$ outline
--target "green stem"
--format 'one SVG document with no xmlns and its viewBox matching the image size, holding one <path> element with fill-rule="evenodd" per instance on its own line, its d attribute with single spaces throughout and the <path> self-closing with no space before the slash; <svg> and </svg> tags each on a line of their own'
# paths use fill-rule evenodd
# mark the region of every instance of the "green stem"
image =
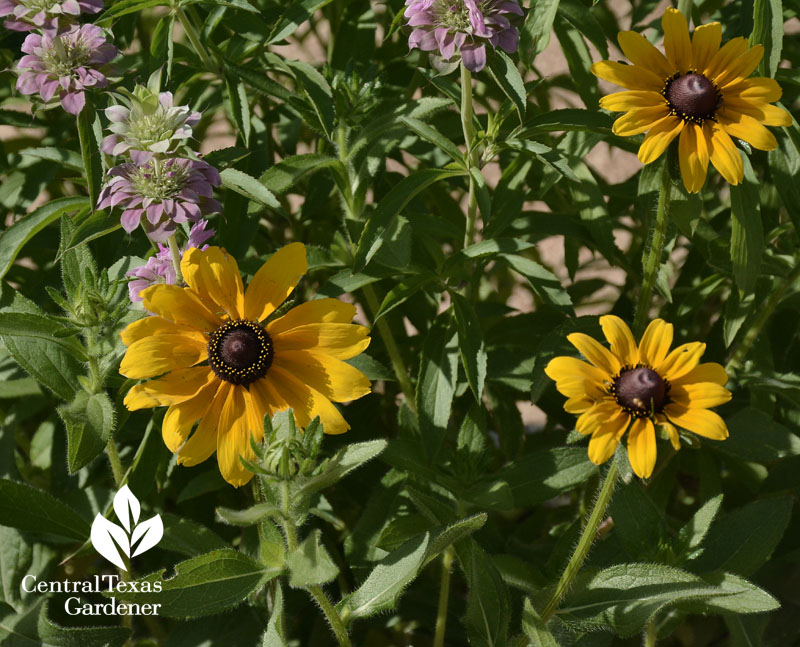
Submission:
<svg viewBox="0 0 800 647">
<path fill-rule="evenodd" d="M 389 325 L 385 318 L 381 318 L 375 324 L 387 350 L 393 369 L 406 400 L 407 404 L 412 411 L 416 412 L 415 390 L 407 371 L 406 367 Z M 372 285 L 368 284 L 361 288 L 374 318 L 381 306 Z"/>
<path fill-rule="evenodd" d="M 657 635 L 655 617 L 651 618 L 647 625 L 646 630 L 645 638 L 644 647 L 655 647 Z"/>
<path fill-rule="evenodd" d="M 693 0 L 678 0 L 677 5 L 677 9 L 687 18 L 687 22 L 691 18 L 691 14 L 693 5 Z"/>
<path fill-rule="evenodd" d="M 466 159 L 468 172 L 478 166 L 476 157 L 477 147 L 473 147 L 473 98 L 471 73 L 462 62 L 461 67 L 461 120 L 467 155 Z M 475 182 L 470 171 L 469 180 L 469 190 L 467 219 L 465 228 L 464 247 L 468 247 L 474 242 L 475 224 L 477 213 L 477 198 L 475 188 Z"/>
<path fill-rule="evenodd" d="M 790 287 L 800 279 L 800 261 L 796 261 L 795 267 L 791 271 L 770 294 L 764 305 L 760 308 L 757 316 L 745 334 L 726 366 L 727 371 L 734 371 L 740 367 L 755 343 L 767 322 L 770 318 Z"/>
<path fill-rule="evenodd" d="M 113 438 L 110 438 L 107 443 L 105 450 L 111 466 L 116 488 L 120 488 L 124 479 L 125 471 L 122 464 L 116 444 Z"/>
<path fill-rule="evenodd" d="M 454 548 L 451 546 L 444 551 L 442 562 L 442 568 L 435 632 L 433 647 L 444 647 L 444 643 L 447 620 L 447 614 L 452 564 L 454 557 Z"/>
<path fill-rule="evenodd" d="M 638 337 L 643 331 L 648 318 L 654 286 L 657 279 L 665 242 L 669 216 L 671 182 L 668 158 L 665 156 L 655 224 L 651 239 L 643 255 L 643 263 L 644 273 L 633 325 L 634 335 Z"/>
<path fill-rule="evenodd" d="M 613 493 L 619 477 L 619 469 L 614 461 L 607 472 L 589 519 L 583 531 L 577 546 L 541 616 L 543 622 L 547 622 L 555 613 L 561 601 L 573 582 L 588 554 Z"/>
<path fill-rule="evenodd" d="M 181 271 L 181 253 L 177 241 L 177 237 L 174 232 L 168 239 L 168 243 L 172 259 L 172 263 L 176 273 L 176 280 L 179 285 L 183 282 L 183 279 Z"/>
<path fill-rule="evenodd" d="M 175 12 L 188 38 L 196 52 L 200 58 L 203 65 L 207 70 L 212 71 L 216 69 L 207 51 L 197 30 L 192 22 L 182 8 L 178 7 Z"/>
</svg>

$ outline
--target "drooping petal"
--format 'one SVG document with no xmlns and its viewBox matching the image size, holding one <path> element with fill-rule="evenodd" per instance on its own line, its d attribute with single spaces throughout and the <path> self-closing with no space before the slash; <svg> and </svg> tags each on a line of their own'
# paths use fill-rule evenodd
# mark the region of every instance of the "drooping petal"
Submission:
<svg viewBox="0 0 800 647">
<path fill-rule="evenodd" d="M 171 452 L 178 453 L 182 448 L 194 425 L 205 416 L 211 405 L 214 401 L 221 384 L 218 380 L 213 380 L 190 399 L 170 406 L 165 414 L 162 424 L 162 437 L 165 444 Z"/>
<path fill-rule="evenodd" d="M 639 418 L 633 421 L 629 434 L 627 445 L 629 460 L 635 474 L 641 478 L 646 479 L 651 476 L 656 462 L 657 450 L 654 426 L 649 418 Z"/>
<path fill-rule="evenodd" d="M 588 457 L 594 464 L 601 465 L 611 458 L 616 450 L 619 443 L 630 423 L 630 415 L 619 410 L 616 415 L 608 419 L 595 430 L 590 439 L 588 449 Z"/>
<path fill-rule="evenodd" d="M 674 450 L 679 451 L 681 447 L 680 442 L 680 437 L 676 427 L 667 420 L 666 416 L 661 415 L 659 418 L 663 418 L 658 421 L 661 427 L 666 433 Z"/>
<path fill-rule="evenodd" d="M 688 409 L 674 404 L 670 404 L 665 407 L 665 412 L 671 422 L 701 436 L 716 440 L 724 440 L 729 434 L 726 424 L 718 414 L 707 409 Z"/>
<path fill-rule="evenodd" d="M 292 408 L 299 424 L 304 427 L 314 418 L 319 416 L 326 434 L 340 434 L 346 432 L 350 427 L 334 405 L 327 398 L 292 375 L 278 366 L 273 366 L 265 379 L 271 388 L 275 390 L 281 398 L 287 402 Z"/>
<path fill-rule="evenodd" d="M 221 382 L 217 392 L 194 432 L 180 449 L 177 460 L 179 465 L 193 466 L 204 462 L 216 451 L 218 430 L 221 426 L 221 416 L 223 408 L 230 398 L 231 391 L 235 386 L 227 382 Z"/>
<path fill-rule="evenodd" d="M 747 115 L 723 108 L 717 112 L 716 117 L 727 133 L 748 143 L 755 148 L 767 151 L 776 149 L 778 144 L 774 135 L 765 127 L 755 119 Z"/>
<path fill-rule="evenodd" d="M 629 327 L 621 318 L 613 315 L 606 315 L 599 318 L 599 322 L 605 336 L 611 347 L 611 352 L 619 359 L 620 363 L 624 366 L 634 367 L 639 361 L 639 356 L 637 346 Z"/>
<path fill-rule="evenodd" d="M 720 124 L 714 121 L 706 120 L 703 125 L 706 137 L 706 141 L 710 143 L 709 150 L 710 161 L 728 183 L 736 186 L 742 181 L 744 172 L 742 159 L 738 150 L 725 130 Z"/>
<path fill-rule="evenodd" d="M 709 153 L 706 139 L 702 126 L 690 122 L 686 124 L 680 135 L 679 146 L 679 162 L 684 185 L 689 193 L 697 193 L 702 189 L 706 178 L 709 159 Z"/>
<path fill-rule="evenodd" d="M 624 414 L 627 419 L 627 416 L 613 398 L 607 398 L 595 403 L 590 409 L 579 416 L 576 422 L 576 431 L 582 435 L 593 434 L 610 420 L 615 418 L 619 415 Z"/>
<path fill-rule="evenodd" d="M 614 134 L 621 136 L 631 136 L 643 133 L 652 128 L 662 120 L 669 117 L 670 110 L 664 101 L 659 105 L 643 108 L 638 108 L 632 109 L 615 121 L 612 127 Z"/>
<path fill-rule="evenodd" d="M 254 321 L 260 321 L 266 318 L 285 300 L 294 289 L 301 276 L 307 271 L 307 264 L 305 246 L 301 243 L 296 242 L 285 246 L 273 254 L 258 271 L 248 286 L 244 301 L 245 318 Z"/>
<path fill-rule="evenodd" d="M 638 157 L 642 164 L 648 164 L 659 158 L 676 136 L 678 136 L 684 127 L 683 121 L 679 117 L 669 116 L 660 121 L 649 131 L 638 152 Z"/>
<path fill-rule="evenodd" d="M 231 391 L 221 411 L 217 436 L 217 458 L 221 474 L 226 481 L 235 487 L 243 485 L 250 481 L 253 475 L 240 461 L 240 456 L 251 461 L 255 458 L 250 443 L 250 435 L 255 435 L 256 431 L 250 428 L 251 417 L 248 413 L 245 397 L 246 391 L 242 386 L 234 386 Z"/>
</svg>

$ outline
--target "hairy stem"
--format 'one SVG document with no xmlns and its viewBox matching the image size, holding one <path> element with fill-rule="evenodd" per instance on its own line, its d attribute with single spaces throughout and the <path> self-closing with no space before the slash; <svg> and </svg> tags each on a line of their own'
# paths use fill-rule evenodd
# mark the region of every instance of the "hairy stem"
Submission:
<svg viewBox="0 0 800 647">
<path fill-rule="evenodd" d="M 650 241 L 643 254 L 643 265 L 644 273 L 633 325 L 634 335 L 638 336 L 642 334 L 648 318 L 654 286 L 657 279 L 665 242 L 669 216 L 671 182 L 668 160 L 665 156 L 661 185 L 658 201 L 655 226 Z"/>
<path fill-rule="evenodd" d="M 588 521 L 579 540 L 578 544 L 557 585 L 555 590 L 546 605 L 541 615 L 542 621 L 546 623 L 555 613 L 561 601 L 573 582 L 587 556 L 610 501 L 619 477 L 619 472 L 616 462 L 612 462 L 604 480 Z"/>
<path fill-rule="evenodd" d="M 181 284 L 183 280 L 181 270 L 181 253 L 177 241 L 177 237 L 174 232 L 168 239 L 168 243 L 171 255 L 172 262 L 176 275 L 177 284 Z"/>
<path fill-rule="evenodd" d="M 478 166 L 476 157 L 477 147 L 473 147 L 473 100 L 471 72 L 461 63 L 461 120 L 467 155 L 466 159 L 468 171 Z M 464 248 L 474 243 L 475 224 L 477 213 L 477 199 L 475 189 L 475 182 L 470 172 L 469 181 L 468 209 L 465 229 Z"/>
<path fill-rule="evenodd" d="M 445 550 L 442 560 L 442 568 L 435 632 L 433 647 L 444 647 L 444 643 L 447 620 L 447 614 L 452 564 L 454 557 L 454 548 L 451 546 Z"/>
<path fill-rule="evenodd" d="M 655 647 L 656 643 L 657 634 L 656 627 L 656 621 L 655 616 L 649 620 L 646 629 L 644 647 Z"/>
<path fill-rule="evenodd" d="M 202 42 L 200 35 L 189 17 L 182 8 L 178 7 L 175 12 L 192 46 L 200 58 L 203 65 L 207 70 L 212 71 L 215 67 L 205 47 Z"/>
<path fill-rule="evenodd" d="M 124 479 L 125 473 L 114 438 L 109 438 L 105 450 L 111 466 L 116 488 L 120 488 Z"/>
</svg>

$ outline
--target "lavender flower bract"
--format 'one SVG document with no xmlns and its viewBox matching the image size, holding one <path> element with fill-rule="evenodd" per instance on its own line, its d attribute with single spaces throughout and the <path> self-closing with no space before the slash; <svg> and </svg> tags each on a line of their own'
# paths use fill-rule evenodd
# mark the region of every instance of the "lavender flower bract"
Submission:
<svg viewBox="0 0 800 647">
<path fill-rule="evenodd" d="M 113 167 L 108 174 L 109 178 L 99 197 L 98 208 L 122 207 L 121 222 L 123 228 L 130 233 L 143 221 L 146 233 L 154 242 L 164 242 L 177 229 L 177 224 L 189 221 L 197 222 L 202 215 L 221 211 L 221 205 L 212 198 L 213 187 L 221 185 L 220 173 L 207 163 L 183 158 L 172 158 L 165 160 L 154 159 L 144 165 L 128 163 Z"/>
<path fill-rule="evenodd" d="M 0 0 L 0 16 L 5 18 L 3 25 L 8 29 L 16 31 L 30 31 L 36 29 L 54 28 L 58 26 L 60 20 L 69 20 L 83 13 L 94 14 L 100 12 L 103 8 L 103 0 Z"/>
<path fill-rule="evenodd" d="M 17 65 L 21 73 L 17 81 L 17 88 L 22 94 L 30 95 L 38 92 L 46 104 L 58 93 L 62 107 L 71 114 L 79 114 L 85 106 L 85 88 L 101 88 L 107 85 L 106 76 L 98 69 L 108 63 L 118 54 L 118 49 L 106 40 L 101 29 L 95 25 L 87 24 L 82 26 L 74 25 L 64 32 L 57 33 L 53 30 L 45 30 L 43 34 L 28 34 L 21 48 L 25 54 Z"/>
<path fill-rule="evenodd" d="M 517 28 L 512 25 L 507 15 L 512 14 L 520 16 L 524 14 L 516 0 L 406 0 L 405 16 L 408 20 L 407 25 L 414 28 L 409 37 L 409 47 L 431 52 L 437 51 L 444 62 L 450 62 L 458 50 L 465 67 L 474 72 L 479 72 L 486 64 L 486 43 L 512 53 L 518 49 L 519 37 Z"/>
<path fill-rule="evenodd" d="M 146 265 L 131 270 L 125 274 L 136 279 L 128 283 L 129 295 L 130 300 L 135 303 L 143 300 L 138 294 L 146 288 L 159 283 L 164 283 L 173 285 L 177 283 L 177 277 L 172 261 L 171 252 L 168 246 L 158 243 L 159 251 L 148 259 Z M 181 258 L 188 249 L 195 248 L 205 250 L 209 245 L 202 245 L 215 234 L 215 229 L 205 230 L 207 220 L 201 220 L 191 228 L 188 240 L 181 252 Z"/>
</svg>

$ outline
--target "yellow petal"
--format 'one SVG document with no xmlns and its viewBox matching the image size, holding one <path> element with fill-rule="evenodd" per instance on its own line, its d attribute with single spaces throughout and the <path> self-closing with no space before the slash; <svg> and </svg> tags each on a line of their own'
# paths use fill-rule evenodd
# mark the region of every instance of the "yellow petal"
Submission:
<svg viewBox="0 0 800 647">
<path fill-rule="evenodd" d="M 676 68 L 682 74 L 686 74 L 692 65 L 692 46 L 689 38 L 688 25 L 687 21 L 681 12 L 673 8 L 667 8 L 662 20 L 662 26 L 664 34 L 664 46 L 666 57 L 672 67 Z"/>
<path fill-rule="evenodd" d="M 295 327 L 311 324 L 326 323 L 350 323 L 356 313 L 356 306 L 333 298 L 322 298 L 301 304 L 291 309 L 284 315 L 270 322 L 267 326 L 267 332 L 274 337 Z"/>
<path fill-rule="evenodd" d="M 220 382 L 216 379 L 205 387 L 195 396 L 189 400 L 170 406 L 167 410 L 162 425 L 162 437 L 166 446 L 171 452 L 176 453 L 180 451 L 190 433 L 192 428 L 197 421 L 203 418 L 213 401 L 220 386 Z"/>
<path fill-rule="evenodd" d="M 315 350 L 336 358 L 345 360 L 354 357 L 366 349 L 370 343 L 369 330 L 363 326 L 347 323 L 343 324 L 317 323 L 299 326 L 281 334 L 272 336 L 276 355 L 285 350 Z"/>
<path fill-rule="evenodd" d="M 196 338 L 199 340 L 207 340 L 203 332 L 195 327 L 178 324 L 163 318 L 156 316 L 148 316 L 133 322 L 126 327 L 120 334 L 121 339 L 126 346 L 129 346 L 140 339 L 160 334 L 180 334 Z"/>
<path fill-rule="evenodd" d="M 330 400 L 338 402 L 344 402 L 357 399 L 371 392 L 371 383 L 358 369 L 342 361 L 322 353 L 310 351 L 287 351 L 280 353 L 276 352 L 271 369 L 279 366 Z"/>
<path fill-rule="evenodd" d="M 702 126 L 689 122 L 682 131 L 679 142 L 679 163 L 685 188 L 690 193 L 697 193 L 702 189 L 706 178 L 709 158 L 708 146 Z"/>
<path fill-rule="evenodd" d="M 176 285 L 160 284 L 145 289 L 140 292 L 144 308 L 157 315 L 173 322 L 206 331 L 211 331 L 220 326 L 222 322 L 216 315 L 209 311 L 194 292 L 188 288 L 182 288 Z"/>
<path fill-rule="evenodd" d="M 125 396 L 124 403 L 128 410 L 135 410 L 151 407 L 174 405 L 194 397 L 200 390 L 216 378 L 207 366 L 199 366 L 185 369 L 174 370 L 162 378 L 139 384 L 131 388 Z"/>
<path fill-rule="evenodd" d="M 659 92 L 647 91 L 624 91 L 608 95 L 601 98 L 599 104 L 601 108 L 611 111 L 622 112 L 638 108 L 648 108 L 666 104 L 666 100 Z"/>
<path fill-rule="evenodd" d="M 290 405 L 271 386 L 269 378 L 266 378 L 257 380 L 250 385 L 250 391 L 254 401 L 262 409 L 271 417 L 275 415 L 275 413 L 289 409 Z"/>
<path fill-rule="evenodd" d="M 583 413 L 592 407 L 594 403 L 594 400 L 584 397 L 571 397 L 564 404 L 564 410 L 568 413 L 575 414 L 579 414 Z"/>
<path fill-rule="evenodd" d="M 718 87 L 723 87 L 734 80 L 749 77 L 756 68 L 763 57 L 764 51 L 764 46 L 757 44 L 751 48 L 740 56 L 735 59 L 715 78 L 713 80 Z"/>
<path fill-rule="evenodd" d="M 307 270 L 307 264 L 305 247 L 302 243 L 296 242 L 285 246 L 274 253 L 257 272 L 248 286 L 244 301 L 245 313 L 245 318 L 254 321 L 261 321 L 270 315 L 286 299 L 296 286 L 300 278 Z"/>
<path fill-rule="evenodd" d="M 677 385 L 688 384 L 700 382 L 712 382 L 724 386 L 728 381 L 728 376 L 724 368 L 718 363 L 709 362 L 700 364 L 678 379 L 672 380 L 672 384 Z"/>
<path fill-rule="evenodd" d="M 670 77 L 679 70 L 667 60 L 664 55 L 643 36 L 637 32 L 631 31 L 623 31 L 618 34 L 618 43 L 625 56 L 634 64 L 652 72 L 665 79 Z"/>
<path fill-rule="evenodd" d="M 705 69 L 713 57 L 718 52 L 720 45 L 722 32 L 720 23 L 714 22 L 694 28 L 692 39 L 693 63 L 694 68 L 701 71 Z"/>
<path fill-rule="evenodd" d="M 234 385 L 227 382 L 221 382 L 218 389 L 197 428 L 181 448 L 178 454 L 177 462 L 182 465 L 193 466 L 205 461 L 216 451 L 218 429 L 221 429 L 221 416 L 223 408 L 228 400 Z"/>
<path fill-rule="evenodd" d="M 707 409 L 688 409 L 674 404 L 670 404 L 665 407 L 665 413 L 673 423 L 694 433 L 715 440 L 723 440 L 728 437 L 728 430 L 724 421 L 718 414 Z"/>
<path fill-rule="evenodd" d="M 204 251 L 197 248 L 191 248 L 185 253 L 181 262 L 181 271 L 189 287 L 196 292 L 211 312 L 219 313 L 220 308 L 226 311 L 231 319 L 243 319 L 243 286 L 237 263 L 226 251 L 218 247 L 210 247 Z"/>
<path fill-rule="evenodd" d="M 135 342 L 128 348 L 120 366 L 119 372 L 126 377 L 137 379 L 153 377 L 176 369 L 187 368 L 207 358 L 207 349 L 205 343 L 194 338 L 181 335 L 165 334 L 145 338 Z"/>
<path fill-rule="evenodd" d="M 579 416 L 576 422 L 576 431 L 582 435 L 586 435 L 594 433 L 609 421 L 624 413 L 618 404 L 611 398 L 607 398 L 594 404 L 590 409 Z"/>
<path fill-rule="evenodd" d="M 683 376 L 697 366 L 700 358 L 705 351 L 706 345 L 700 342 L 691 342 L 679 346 L 669 353 L 657 371 L 661 376 L 671 382 L 671 383 Z"/>
<path fill-rule="evenodd" d="M 782 95 L 782 89 L 778 83 L 773 79 L 761 77 L 756 77 L 745 79 L 737 79 L 722 88 L 723 99 L 755 100 L 767 103 L 772 103 L 779 100 Z"/>
<path fill-rule="evenodd" d="M 765 126 L 791 126 L 793 122 L 791 114 L 783 109 L 761 101 L 755 100 L 736 98 L 727 98 L 723 97 L 723 106 L 732 110 L 752 117 Z"/>
<path fill-rule="evenodd" d="M 646 90 L 658 92 L 662 89 L 664 80 L 649 70 L 636 66 L 610 61 L 601 61 L 593 64 L 590 69 L 595 76 L 630 90 Z"/>
<path fill-rule="evenodd" d="M 632 136 L 646 131 L 653 127 L 662 120 L 669 116 L 669 109 L 665 102 L 661 104 L 653 107 L 639 108 L 632 109 L 615 121 L 612 127 L 613 132 L 617 135 L 622 136 Z"/>
<path fill-rule="evenodd" d="M 719 384 L 708 382 L 696 383 L 680 385 L 672 385 L 669 395 L 670 399 L 682 404 L 688 408 L 696 409 L 716 407 L 728 402 L 732 396 L 731 392 Z"/>
<path fill-rule="evenodd" d="M 639 362 L 653 368 L 660 366 L 668 352 L 673 340 L 673 325 L 668 323 L 661 319 L 656 319 L 651 321 L 642 337 L 639 347 Z"/>
<path fill-rule="evenodd" d="M 269 387 L 274 389 L 280 397 L 292 407 L 297 421 L 302 427 L 306 427 L 313 418 L 319 416 L 326 434 L 340 434 L 346 432 L 350 427 L 334 405 L 324 396 L 312 388 L 297 379 L 279 366 L 273 366 L 265 379 L 269 382 Z"/>
<path fill-rule="evenodd" d="M 743 180 L 743 163 L 739 152 L 733 143 L 730 137 L 721 125 L 714 121 L 706 120 L 703 126 L 709 147 L 709 156 L 711 162 L 727 182 L 733 185 L 737 185 Z"/>
<path fill-rule="evenodd" d="M 717 116 L 718 122 L 722 125 L 729 135 L 733 136 L 745 141 L 755 148 L 767 151 L 777 149 L 777 141 L 773 134 L 759 122 L 747 115 L 735 112 L 728 109 L 718 111 Z"/>
<path fill-rule="evenodd" d="M 662 428 L 666 433 L 675 451 L 679 451 L 681 447 L 680 442 L 680 437 L 678 432 L 674 425 L 673 425 L 667 421 L 666 417 L 660 416 L 664 419 L 659 421 Z"/>
<path fill-rule="evenodd" d="M 656 123 L 646 136 L 638 152 L 638 158 L 642 164 L 648 164 L 659 158 L 676 136 L 678 136 L 684 126 L 684 122 L 676 116 L 669 116 Z"/>
<path fill-rule="evenodd" d="M 635 474 L 644 479 L 651 477 L 656 461 L 657 450 L 654 426 L 649 418 L 637 418 L 632 424 L 627 443 L 628 457 Z"/>
<path fill-rule="evenodd" d="M 594 339 L 586 334 L 580 333 L 573 333 L 567 336 L 568 341 L 592 363 L 604 372 L 604 380 L 609 379 L 619 373 L 621 366 L 619 359 L 607 349 Z"/>
<path fill-rule="evenodd" d="M 605 336 L 611 347 L 611 352 L 619 359 L 620 363 L 624 366 L 634 367 L 639 361 L 639 357 L 636 343 L 630 330 L 626 323 L 620 318 L 614 315 L 606 315 L 599 318 L 599 322 Z"/>
<path fill-rule="evenodd" d="M 608 419 L 595 430 L 590 439 L 588 449 L 588 457 L 595 464 L 599 465 L 605 463 L 614 453 L 630 422 L 630 416 L 620 410 L 616 415 Z"/>
<path fill-rule="evenodd" d="M 733 61 L 746 52 L 748 48 L 748 42 L 746 38 L 742 37 L 737 37 L 724 44 L 711 59 L 702 73 L 708 79 L 713 81 L 733 63 Z"/>
<path fill-rule="evenodd" d="M 256 432 L 250 428 L 251 415 L 249 416 L 245 400 L 246 388 L 239 386 L 234 386 L 221 411 L 217 436 L 217 458 L 221 474 L 226 481 L 235 487 L 239 487 L 249 482 L 253 475 L 240 461 L 240 456 L 252 462 L 254 456 L 250 443 L 251 433 Z"/>
</svg>

